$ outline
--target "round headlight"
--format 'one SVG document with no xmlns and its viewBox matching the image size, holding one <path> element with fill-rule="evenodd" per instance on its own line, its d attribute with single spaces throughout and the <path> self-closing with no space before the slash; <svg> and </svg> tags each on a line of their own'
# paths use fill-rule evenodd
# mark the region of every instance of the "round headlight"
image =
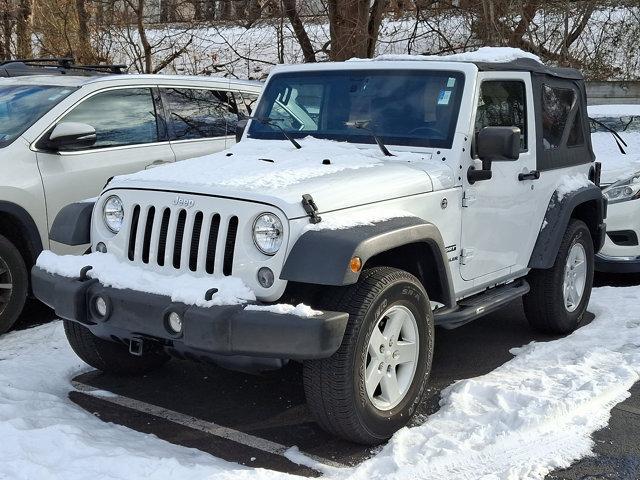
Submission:
<svg viewBox="0 0 640 480">
<path fill-rule="evenodd" d="M 283 226 L 281 221 L 275 214 L 269 213 L 262 213 L 255 219 L 253 227 L 253 237 L 256 247 L 263 253 L 267 255 L 272 255 L 276 254 L 282 245 L 283 237 Z"/>
<path fill-rule="evenodd" d="M 124 219 L 124 208 L 121 199 L 117 196 L 113 195 L 106 200 L 103 206 L 103 217 L 106 227 L 112 232 L 117 234 L 120 230 Z"/>
</svg>

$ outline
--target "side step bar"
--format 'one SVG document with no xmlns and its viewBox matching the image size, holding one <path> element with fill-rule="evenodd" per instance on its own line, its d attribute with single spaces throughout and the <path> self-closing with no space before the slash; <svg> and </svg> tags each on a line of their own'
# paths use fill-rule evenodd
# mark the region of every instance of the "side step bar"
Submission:
<svg viewBox="0 0 640 480">
<path fill-rule="evenodd" d="M 528 293 L 530 289 L 529 285 L 526 280 L 522 279 L 508 284 L 490 289 L 460 301 L 455 309 L 444 309 L 440 312 L 436 310 L 434 313 L 435 324 L 447 329 L 451 329 L 456 328 L 498 309 L 510 302 Z"/>
</svg>

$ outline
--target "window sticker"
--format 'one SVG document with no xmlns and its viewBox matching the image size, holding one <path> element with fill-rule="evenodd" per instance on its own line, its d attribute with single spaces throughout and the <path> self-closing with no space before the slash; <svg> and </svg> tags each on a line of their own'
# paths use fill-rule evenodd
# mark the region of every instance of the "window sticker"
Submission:
<svg viewBox="0 0 640 480">
<path fill-rule="evenodd" d="M 456 79 L 453 77 L 449 77 L 447 83 L 447 88 L 453 88 L 455 85 Z"/>
<path fill-rule="evenodd" d="M 441 90 L 438 97 L 438 105 L 448 105 L 450 100 L 451 95 L 451 91 L 447 90 Z"/>
</svg>

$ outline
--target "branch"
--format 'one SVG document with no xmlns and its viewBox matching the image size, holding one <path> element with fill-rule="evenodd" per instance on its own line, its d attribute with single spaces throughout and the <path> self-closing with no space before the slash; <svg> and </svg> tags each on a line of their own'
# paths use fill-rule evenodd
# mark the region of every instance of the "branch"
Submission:
<svg viewBox="0 0 640 480">
<path fill-rule="evenodd" d="M 183 47 L 178 50 L 174 52 L 166 58 L 158 65 L 153 69 L 153 73 L 155 74 L 160 72 L 176 59 L 186 52 L 187 49 L 193 41 L 193 36 L 191 36 L 187 43 Z"/>
</svg>

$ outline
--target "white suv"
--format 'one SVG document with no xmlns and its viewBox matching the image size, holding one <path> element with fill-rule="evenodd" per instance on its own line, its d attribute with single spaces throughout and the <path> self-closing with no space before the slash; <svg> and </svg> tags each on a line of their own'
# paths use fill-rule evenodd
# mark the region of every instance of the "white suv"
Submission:
<svg viewBox="0 0 640 480">
<path fill-rule="evenodd" d="M 85 256 L 60 256 L 44 251 L 32 273 L 35 294 L 62 316 L 71 346 L 84 361 L 100 370 L 124 374 L 139 374 L 161 366 L 171 356 L 209 361 L 244 370 L 278 368 L 290 360 L 302 362 L 307 401 L 319 424 L 329 432 L 357 442 L 380 443 L 408 421 L 418 405 L 428 382 L 434 345 L 434 325 L 456 327 L 521 297 L 531 326 L 549 332 L 571 332 L 581 324 L 590 297 L 595 253 L 603 243 L 606 202 L 598 185 L 591 147 L 583 77 L 575 70 L 548 68 L 532 58 L 498 62 L 485 51 L 442 60 L 409 58 L 282 67 L 272 73 L 241 142 L 227 152 L 114 179 L 93 204 L 68 205 L 54 223 L 51 236 L 69 244 L 91 241 L 93 253 Z"/>
<path fill-rule="evenodd" d="M 28 272 L 43 248 L 64 252 L 78 252 L 78 247 L 69 248 L 50 241 L 48 232 L 59 210 L 69 203 L 97 195 L 109 180 L 114 176 L 223 150 L 235 143 L 235 129 L 239 117 L 250 114 L 248 107 L 255 101 L 261 89 L 261 84 L 217 78 L 143 75 L 111 75 L 77 76 L 71 71 L 64 75 L 35 75 L 0 79 L 0 229 L 0 333 L 6 331 L 18 318 L 28 293 Z"/>
</svg>

